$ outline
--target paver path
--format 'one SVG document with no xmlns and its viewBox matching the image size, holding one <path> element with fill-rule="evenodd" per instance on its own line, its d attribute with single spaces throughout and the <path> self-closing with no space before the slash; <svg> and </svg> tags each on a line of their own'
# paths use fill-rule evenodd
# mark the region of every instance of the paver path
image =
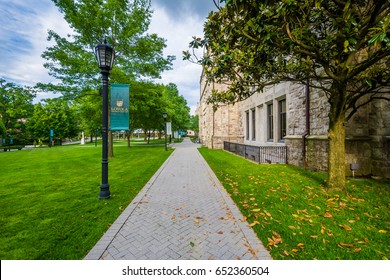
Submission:
<svg viewBox="0 0 390 280">
<path fill-rule="evenodd" d="M 220 260 L 233 259 L 272 259 L 269 254 L 246 222 L 242 222 L 242 215 L 203 158 L 197 150 L 198 145 L 192 143 L 189 139 L 185 139 L 181 144 L 175 144 L 175 150 L 142 190 L 84 259 L 113 259 L 138 260 L 145 259 L 158 260 L 181 259 L 185 260 L 194 259 L 213 259 Z"/>
</svg>

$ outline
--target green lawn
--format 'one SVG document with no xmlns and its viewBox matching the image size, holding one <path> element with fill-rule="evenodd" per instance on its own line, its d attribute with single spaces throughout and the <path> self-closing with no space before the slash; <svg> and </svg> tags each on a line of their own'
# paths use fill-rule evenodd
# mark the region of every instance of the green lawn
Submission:
<svg viewBox="0 0 390 280">
<path fill-rule="evenodd" d="M 365 179 L 350 179 L 347 183 L 348 193 L 327 193 L 325 187 L 326 174 L 306 171 L 298 167 L 287 165 L 259 165 L 224 151 L 201 148 L 200 151 L 240 209 L 243 214 L 260 239 L 270 252 L 274 259 L 300 259 L 309 260 L 314 259 L 333 260 L 342 259 L 347 260 L 354 259 L 377 260 L 390 259 L 390 180 L 377 181 Z"/>
<path fill-rule="evenodd" d="M 14 152 L 0 153 L 1 166 L 0 171 L 0 259 L 82 259 L 131 201 L 169 155 L 172 151 L 164 152 L 164 145 L 156 146 L 141 146 L 133 145 L 129 150 L 124 142 L 117 144 L 114 150 L 116 157 L 109 160 L 109 181 L 112 198 L 105 200 L 98 200 L 99 188 L 101 180 L 101 146 L 95 147 L 94 144 L 32 149 Z"/>
</svg>

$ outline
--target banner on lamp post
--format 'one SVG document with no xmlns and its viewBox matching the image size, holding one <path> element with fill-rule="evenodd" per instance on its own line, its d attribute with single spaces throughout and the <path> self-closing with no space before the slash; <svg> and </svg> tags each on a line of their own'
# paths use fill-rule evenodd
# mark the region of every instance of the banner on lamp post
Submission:
<svg viewBox="0 0 390 280">
<path fill-rule="evenodd" d="M 129 130 L 129 84 L 111 84 L 110 99 L 110 130 L 114 131 L 117 130 Z"/>
<path fill-rule="evenodd" d="M 167 135 L 172 135 L 171 122 L 167 122 L 166 124 L 167 126 L 166 131 L 167 129 Z"/>
</svg>

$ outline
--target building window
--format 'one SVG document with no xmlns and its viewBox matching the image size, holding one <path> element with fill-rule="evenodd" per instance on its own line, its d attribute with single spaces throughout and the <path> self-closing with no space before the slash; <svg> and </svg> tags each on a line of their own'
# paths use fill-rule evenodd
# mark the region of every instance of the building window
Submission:
<svg viewBox="0 0 390 280">
<path fill-rule="evenodd" d="M 267 134 L 268 141 L 272 141 L 273 140 L 274 128 L 273 109 L 273 105 L 272 103 L 267 105 Z"/>
<path fill-rule="evenodd" d="M 285 99 L 279 101 L 279 139 L 280 141 L 284 141 L 284 137 L 286 136 L 286 101 Z"/>
<path fill-rule="evenodd" d="M 252 140 L 255 141 L 256 139 L 256 120 L 255 111 L 256 113 L 255 109 L 253 109 L 251 110 L 252 118 Z"/>
<path fill-rule="evenodd" d="M 249 111 L 246 111 L 246 140 L 249 140 L 249 128 L 250 124 L 249 126 L 250 120 L 249 115 Z"/>
</svg>

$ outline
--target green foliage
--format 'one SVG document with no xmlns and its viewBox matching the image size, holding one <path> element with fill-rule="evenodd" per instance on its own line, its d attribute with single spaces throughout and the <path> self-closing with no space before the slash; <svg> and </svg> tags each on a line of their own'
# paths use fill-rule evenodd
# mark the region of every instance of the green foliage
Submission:
<svg viewBox="0 0 390 280">
<path fill-rule="evenodd" d="M 190 124 L 189 129 L 197 132 L 199 131 L 199 116 L 197 115 L 193 116 L 191 116 L 190 119 Z"/>
<path fill-rule="evenodd" d="M 168 121 L 172 121 L 172 129 L 177 130 L 186 128 L 188 124 L 190 108 L 187 105 L 186 101 L 183 96 L 179 95 L 176 84 L 163 85 L 159 84 L 154 84 L 150 82 L 133 82 L 130 86 L 130 114 L 131 130 L 140 128 L 146 131 L 153 130 L 164 131 L 164 120 L 162 116 L 163 112 L 168 112 Z"/>
<path fill-rule="evenodd" d="M 35 96 L 34 91 L 28 88 L 21 87 L 12 83 L 7 83 L 4 79 L 0 79 L 0 137 L 10 135 L 14 138 L 15 143 L 25 144 L 25 142 L 28 137 L 25 130 L 25 123 L 27 118 L 32 115 L 33 109 L 32 101 Z"/>
<path fill-rule="evenodd" d="M 233 82 L 227 92 L 218 92 L 209 100 L 215 102 L 235 102 L 246 98 L 268 85 L 287 81 L 306 82 L 307 77 L 313 81 L 312 85 L 327 92 L 329 99 L 337 103 L 341 111 L 352 109 L 359 105 L 365 94 L 378 98 L 387 96 L 377 92 L 389 85 L 389 73 L 390 38 L 388 30 L 390 22 L 388 0 L 347 2 L 314 0 L 308 1 L 241 1 L 231 0 L 216 12 L 211 12 L 205 24 L 205 38 L 195 38 L 190 44 L 191 48 L 207 47 L 207 54 L 199 61 L 204 67 L 207 80 L 220 82 L 226 80 Z M 184 59 L 193 59 L 189 52 L 185 52 Z M 338 84 L 337 91 L 332 90 L 329 84 Z M 338 99 L 343 100 L 343 104 L 339 104 Z"/>
<path fill-rule="evenodd" d="M 102 98 L 96 91 L 92 91 L 86 95 L 78 97 L 72 105 L 72 109 L 75 111 L 80 129 L 86 133 L 86 135 L 95 135 L 97 129 L 100 136 L 102 117 Z"/>
<path fill-rule="evenodd" d="M 101 175 L 101 146 L 96 148 L 93 144 L 26 150 L 14 153 L 1 153 L 2 160 L 8 164 L 1 166 L 0 179 L 0 198 L 2 205 L 0 212 L 0 259 L 23 259 L 27 260 L 44 259 L 62 260 L 67 259 L 79 260 L 83 258 L 138 193 L 169 155 L 171 151 L 165 152 L 162 145 L 154 147 L 133 147 L 129 150 L 125 145 L 116 147 L 116 157 L 110 160 L 110 167 L 109 180 L 112 197 L 108 200 L 98 200 Z"/>
<path fill-rule="evenodd" d="M 330 142 L 329 159 L 332 155 L 335 160 L 329 160 L 329 188 L 343 188 L 345 184 L 345 154 L 344 150 L 345 138 L 336 136 L 344 135 L 345 129 L 339 125 L 350 119 L 359 109 L 375 99 L 390 100 L 390 61 L 389 34 L 390 9 L 388 0 L 337 1 L 309 0 L 255 1 L 229 0 L 216 12 L 210 12 L 204 28 L 205 38 L 195 38 L 190 44 L 190 48 L 206 47 L 207 53 L 199 61 L 188 52 L 184 52 L 184 58 L 198 62 L 203 65 L 207 81 L 219 83 L 229 81 L 229 88 L 225 91 L 213 91 L 208 101 L 216 105 L 220 102 L 231 103 L 243 100 L 255 93 L 263 90 L 265 86 L 290 81 L 301 83 L 309 82 L 311 87 L 325 92 L 330 106 L 329 117 L 329 138 Z"/>
<path fill-rule="evenodd" d="M 99 86 L 99 69 L 94 54 L 94 48 L 105 36 L 116 52 L 115 66 L 111 73 L 110 78 L 112 83 L 128 83 L 133 80 L 148 77 L 157 78 L 163 70 L 169 70 L 174 56 L 163 57 L 163 50 L 166 41 L 156 35 L 147 33 L 151 18 L 150 1 L 144 0 L 137 1 L 123 0 L 96 1 L 92 0 L 74 1 L 67 1 L 53 0 L 74 32 L 66 37 L 62 37 L 52 30 L 49 31 L 48 40 L 55 44 L 48 48 L 42 55 L 47 61 L 44 66 L 49 70 L 51 75 L 62 81 L 60 85 L 46 84 L 40 84 L 39 87 L 46 90 L 59 92 L 72 98 Z"/>
<path fill-rule="evenodd" d="M 40 103 L 36 104 L 34 108 L 34 112 L 33 116 L 29 119 L 28 124 L 28 128 L 31 133 L 35 138 L 48 140 L 49 136 L 50 129 L 54 130 L 54 139 L 58 139 L 71 138 L 77 136 L 79 130 L 78 129 L 76 120 L 75 113 L 71 108 L 68 101 L 61 98 L 57 98 L 53 99 L 47 99 Z"/>
<path fill-rule="evenodd" d="M 244 217 L 271 254 L 274 259 L 327 260 L 355 260 L 359 259 L 368 260 L 384 260 L 390 258 L 390 210 L 390 197 L 389 180 L 375 181 L 366 179 L 354 180 L 348 180 L 347 185 L 348 193 L 328 193 L 323 187 L 327 178 L 325 174 L 307 171 L 295 166 L 283 165 L 256 164 L 236 156 L 220 150 L 209 150 L 205 148 L 200 148 L 201 153 L 240 209 Z"/>
</svg>

